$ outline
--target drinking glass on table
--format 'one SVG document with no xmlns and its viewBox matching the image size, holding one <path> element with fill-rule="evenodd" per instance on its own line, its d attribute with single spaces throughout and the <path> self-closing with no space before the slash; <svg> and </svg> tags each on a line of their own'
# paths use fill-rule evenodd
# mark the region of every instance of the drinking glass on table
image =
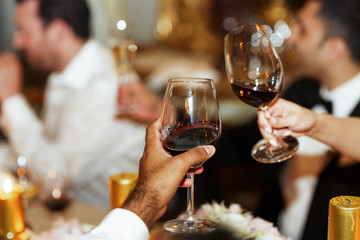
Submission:
<svg viewBox="0 0 360 240">
<path fill-rule="evenodd" d="M 185 78 L 181 79 L 170 79 L 168 83 L 163 102 L 162 113 L 162 125 L 161 136 L 164 147 L 172 156 L 177 155 L 198 146 L 205 145 L 213 145 L 216 147 L 219 141 L 221 133 L 221 122 L 217 98 L 213 80 L 198 78 Z M 194 186 L 187 188 L 187 209 L 184 217 L 166 222 L 163 226 L 167 231 L 182 233 L 207 232 L 215 229 L 216 224 L 208 220 L 198 219 L 194 213 Z M 194 180 L 194 171 L 204 163 L 200 163 L 191 167 L 187 173 L 187 177 Z"/>
<path fill-rule="evenodd" d="M 41 188 L 40 198 L 44 204 L 53 214 L 53 220 L 55 221 L 61 216 L 61 212 L 67 207 L 71 200 L 71 195 L 69 189 L 67 189 L 67 185 L 63 179 L 59 176 L 55 170 L 49 168 L 46 178 L 42 184 L 42 190 Z"/>
<path fill-rule="evenodd" d="M 255 24 L 242 26 L 233 30 L 226 35 L 225 40 L 225 58 L 227 77 L 234 93 L 245 103 L 266 112 L 269 105 L 276 100 L 281 90 L 283 77 L 283 69 L 281 61 L 267 34 L 265 29 L 261 26 Z M 294 155 L 298 148 L 298 141 L 293 136 L 289 136 L 283 139 L 278 139 L 278 146 L 273 146 L 262 139 L 252 148 L 251 154 L 254 159 L 262 163 L 274 163 L 283 161 L 288 159 Z"/>
</svg>

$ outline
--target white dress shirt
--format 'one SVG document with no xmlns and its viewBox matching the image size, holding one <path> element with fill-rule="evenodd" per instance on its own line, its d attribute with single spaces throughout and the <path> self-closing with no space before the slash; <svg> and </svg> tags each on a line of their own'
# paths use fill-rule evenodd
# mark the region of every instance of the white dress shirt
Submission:
<svg viewBox="0 0 360 240">
<path fill-rule="evenodd" d="M 284 235 L 291 237 L 292 240 L 300 239 L 302 233 L 307 219 L 308 213 L 316 186 L 318 180 L 318 176 L 304 176 L 295 180 L 295 187 L 297 191 L 296 198 L 289 207 L 280 213 L 279 218 L 279 228 Z M 324 87 L 320 87 L 320 93 L 321 97 L 332 102 L 332 114 L 337 117 L 343 118 L 348 117 L 360 101 L 360 73 L 355 76 L 341 85 L 331 91 L 328 90 Z M 306 136 L 298 137 L 299 143 L 299 149 L 297 154 L 306 155 L 317 155 L 324 154 L 332 148 L 323 143 Z M 327 113 L 326 109 L 321 105 L 315 105 L 311 110 L 318 113 Z"/>
<path fill-rule="evenodd" d="M 130 211 L 123 209 L 114 209 L 108 214 L 100 224 L 89 233 L 82 236 L 80 240 L 149 240 L 149 232 L 145 224 L 137 215 Z"/>
<path fill-rule="evenodd" d="M 63 72 L 50 74 L 47 84 L 42 115 L 40 120 L 35 114 L 23 95 L 19 94 L 6 99 L 2 105 L 1 125 L 8 138 L 10 145 L 17 154 L 27 157 L 29 168 L 34 178 L 44 182 L 49 170 L 55 170 L 59 180 L 70 182 L 77 197 L 104 206 L 109 206 L 108 177 L 113 174 L 126 171 L 137 172 L 139 159 L 141 158 L 145 141 L 145 126 L 126 120 L 115 119 L 115 111 L 118 81 L 116 70 L 111 53 L 93 40 L 89 40 L 68 65 Z"/>
</svg>

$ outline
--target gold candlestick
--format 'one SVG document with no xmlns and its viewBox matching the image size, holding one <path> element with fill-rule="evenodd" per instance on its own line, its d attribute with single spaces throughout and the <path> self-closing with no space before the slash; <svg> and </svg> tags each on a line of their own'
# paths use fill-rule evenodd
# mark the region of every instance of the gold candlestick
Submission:
<svg viewBox="0 0 360 240">
<path fill-rule="evenodd" d="M 25 227 L 23 210 L 22 201 L 22 188 L 17 184 L 13 184 L 10 179 L 6 179 L 2 190 L 0 190 L 0 238 L 11 239 L 23 232 Z"/>
<path fill-rule="evenodd" d="M 121 206 L 135 186 L 138 178 L 138 174 L 136 173 L 121 173 L 113 175 L 109 178 L 110 203 L 111 210 L 112 209 L 113 209 Z"/>
<path fill-rule="evenodd" d="M 329 203 L 328 231 L 328 240 L 360 240 L 360 197 L 348 196 L 338 196 L 331 199 Z"/>
</svg>

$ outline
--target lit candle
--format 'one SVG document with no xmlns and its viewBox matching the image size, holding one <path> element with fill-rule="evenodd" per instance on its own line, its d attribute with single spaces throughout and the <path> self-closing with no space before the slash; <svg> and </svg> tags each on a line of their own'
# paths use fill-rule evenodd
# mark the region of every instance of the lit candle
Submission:
<svg viewBox="0 0 360 240">
<path fill-rule="evenodd" d="M 112 209 L 113 209 L 121 206 L 135 186 L 137 182 L 138 177 L 138 173 L 121 173 L 113 175 L 109 178 L 110 203 L 111 210 Z"/>
<path fill-rule="evenodd" d="M 360 239 L 360 198 L 352 196 L 338 196 L 331 199 L 329 203 L 328 229 L 328 240 L 356 240 Z"/>
<path fill-rule="evenodd" d="M 14 184 L 10 178 L 8 178 L 3 181 L 3 186 L 0 190 L 0 236 L 5 237 L 10 239 L 23 232 L 25 227 L 23 211 L 22 202 L 22 188 L 18 184 Z"/>
</svg>

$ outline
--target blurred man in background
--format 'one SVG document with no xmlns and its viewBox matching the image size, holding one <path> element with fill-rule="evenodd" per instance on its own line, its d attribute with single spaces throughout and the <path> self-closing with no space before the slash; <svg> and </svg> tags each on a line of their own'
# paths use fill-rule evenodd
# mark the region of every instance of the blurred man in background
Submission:
<svg viewBox="0 0 360 240">
<path fill-rule="evenodd" d="M 7 53 L 0 55 L 0 83 L 1 125 L 8 139 L 9 145 L 17 155 L 24 155 L 27 159 L 27 166 L 36 181 L 46 183 L 49 172 L 54 172 L 59 184 L 66 186 L 70 184 L 78 197 L 97 204 L 108 205 L 107 181 L 110 175 L 119 172 L 128 171 L 137 172 L 139 159 L 144 146 L 145 126 L 128 121 L 115 119 L 115 110 L 118 84 L 116 70 L 112 56 L 107 50 L 94 41 L 89 39 L 89 10 L 85 0 L 19 0 L 16 7 L 15 22 L 16 27 L 13 43 L 14 47 L 22 53 L 32 68 L 50 73 L 46 87 L 41 119 L 38 118 L 21 92 L 23 83 L 22 68 L 15 54 Z"/>
</svg>

